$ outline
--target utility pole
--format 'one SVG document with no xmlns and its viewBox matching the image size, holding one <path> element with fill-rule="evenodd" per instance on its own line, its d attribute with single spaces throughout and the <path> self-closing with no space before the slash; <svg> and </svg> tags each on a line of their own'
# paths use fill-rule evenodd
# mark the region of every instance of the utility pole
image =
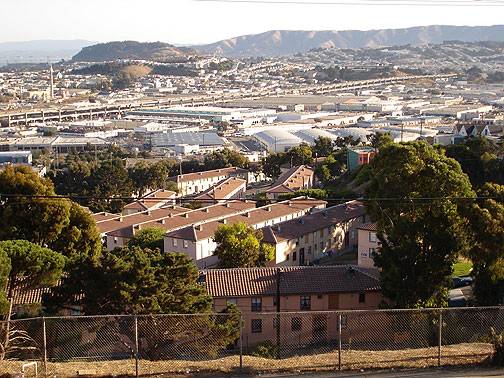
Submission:
<svg viewBox="0 0 504 378">
<path fill-rule="evenodd" d="M 280 294 L 281 286 L 281 272 L 282 274 L 281 268 L 277 268 L 276 271 L 276 337 L 277 355 L 277 359 L 280 359 L 281 353 L 280 355 L 281 341 L 281 318 L 280 314 L 281 308 L 280 302 L 281 298 L 281 292 Z"/>
</svg>

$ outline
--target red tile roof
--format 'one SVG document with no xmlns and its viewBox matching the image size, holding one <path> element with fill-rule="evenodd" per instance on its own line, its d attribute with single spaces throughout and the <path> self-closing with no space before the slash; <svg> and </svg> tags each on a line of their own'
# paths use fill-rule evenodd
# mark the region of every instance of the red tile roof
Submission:
<svg viewBox="0 0 504 378">
<path fill-rule="evenodd" d="M 201 201 L 207 200 L 212 201 L 216 199 L 227 199 L 241 187 L 243 186 L 245 190 L 246 188 L 247 181 L 239 178 L 234 177 L 230 177 L 218 183 L 204 192 L 199 194 L 195 198 L 196 200 Z"/>
<path fill-rule="evenodd" d="M 230 167 L 228 168 L 224 168 L 193 173 L 189 173 L 181 175 L 175 176 L 174 178 L 176 182 L 184 182 L 198 180 L 205 178 L 217 177 L 223 175 L 244 174 L 248 174 L 248 170 L 236 167 Z"/>
<path fill-rule="evenodd" d="M 377 230 L 377 224 L 375 223 L 367 223 L 358 227 L 358 229 L 368 231 L 372 231 L 376 232 Z"/>
<path fill-rule="evenodd" d="M 262 296 L 272 296 L 276 295 L 277 277 L 277 269 L 280 269 L 280 295 L 311 294 L 318 294 L 336 292 L 351 292 L 374 291 L 380 290 L 379 279 L 377 273 L 356 266 L 344 265 L 337 266 L 295 267 L 286 267 L 278 268 L 274 267 L 254 268 L 220 269 L 202 271 L 208 294 L 214 297 L 239 297 Z"/>
<path fill-rule="evenodd" d="M 302 166 L 294 167 L 280 175 L 277 180 L 270 189 L 265 192 L 268 193 L 287 193 L 294 192 L 301 189 L 305 187 L 307 182 L 312 182 L 314 173 L 312 169 L 304 165 L 300 165 Z"/>
</svg>

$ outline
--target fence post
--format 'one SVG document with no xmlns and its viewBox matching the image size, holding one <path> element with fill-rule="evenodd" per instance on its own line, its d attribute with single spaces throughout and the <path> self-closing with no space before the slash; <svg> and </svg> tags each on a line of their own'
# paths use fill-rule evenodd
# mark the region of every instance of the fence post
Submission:
<svg viewBox="0 0 504 378">
<path fill-rule="evenodd" d="M 243 315 L 240 315 L 239 332 L 239 354 L 240 352 L 239 361 L 239 368 L 242 369 L 243 369 L 243 325 L 244 327 Z"/>
<path fill-rule="evenodd" d="M 341 370 L 342 368 L 341 361 L 342 341 L 342 316 L 340 312 L 338 315 L 338 369 Z"/>
<path fill-rule="evenodd" d="M 138 319 L 137 315 L 134 315 L 134 326 L 135 356 L 135 377 L 139 377 L 139 349 L 138 330 Z"/>
<path fill-rule="evenodd" d="M 42 321 L 43 341 L 43 362 L 44 376 L 47 376 L 47 342 L 46 323 L 45 318 L 46 317 L 42 316 Z"/>
<path fill-rule="evenodd" d="M 441 366 L 441 357 L 442 339 L 442 324 L 443 320 L 442 311 L 440 308 L 439 313 L 438 324 L 438 366 Z"/>
</svg>

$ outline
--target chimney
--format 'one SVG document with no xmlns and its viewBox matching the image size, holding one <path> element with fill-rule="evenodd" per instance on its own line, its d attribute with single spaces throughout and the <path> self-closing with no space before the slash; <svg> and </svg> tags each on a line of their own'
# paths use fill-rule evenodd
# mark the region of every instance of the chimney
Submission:
<svg viewBox="0 0 504 378">
<path fill-rule="evenodd" d="M 223 218 L 220 222 L 224 224 L 227 224 L 227 219 L 224 218 L 224 220 Z"/>
<path fill-rule="evenodd" d="M 266 209 L 266 211 L 271 212 L 272 211 L 271 206 L 268 206 Z"/>
<path fill-rule="evenodd" d="M 119 219 L 119 222 L 123 222 L 123 217 L 121 217 L 123 216 L 119 217 L 118 221 Z"/>
<path fill-rule="evenodd" d="M 209 208 L 207 207 L 202 210 L 206 213 L 209 213 Z"/>
<path fill-rule="evenodd" d="M 188 213 L 184 213 L 184 217 L 187 218 L 189 218 L 189 214 Z"/>
<path fill-rule="evenodd" d="M 229 208 L 230 206 L 228 202 L 226 202 L 225 205 L 226 208 Z"/>
<path fill-rule="evenodd" d="M 250 212 L 246 212 L 245 215 L 246 217 L 250 218 L 251 216 Z"/>
<path fill-rule="evenodd" d="M 202 231 L 202 225 L 200 224 L 196 225 L 194 226 L 196 227 L 194 227 L 196 231 Z"/>
<path fill-rule="evenodd" d="M 160 220 L 159 219 L 159 223 L 163 224 L 167 223 L 166 222 L 164 218 Z"/>
</svg>

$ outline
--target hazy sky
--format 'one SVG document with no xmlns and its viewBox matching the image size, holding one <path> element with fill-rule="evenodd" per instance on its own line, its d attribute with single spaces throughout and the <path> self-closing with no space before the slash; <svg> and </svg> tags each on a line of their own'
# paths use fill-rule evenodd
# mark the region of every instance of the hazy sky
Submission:
<svg viewBox="0 0 504 378">
<path fill-rule="evenodd" d="M 86 39 L 94 41 L 126 40 L 155 41 L 183 44 L 207 43 L 230 37 L 276 29 L 329 30 L 390 28 L 437 24 L 466 25 L 488 25 L 504 23 L 504 8 L 481 7 L 377 6 L 290 4 L 207 3 L 187 0 L 0 0 L 1 29 L 0 42 L 40 39 Z"/>
</svg>

